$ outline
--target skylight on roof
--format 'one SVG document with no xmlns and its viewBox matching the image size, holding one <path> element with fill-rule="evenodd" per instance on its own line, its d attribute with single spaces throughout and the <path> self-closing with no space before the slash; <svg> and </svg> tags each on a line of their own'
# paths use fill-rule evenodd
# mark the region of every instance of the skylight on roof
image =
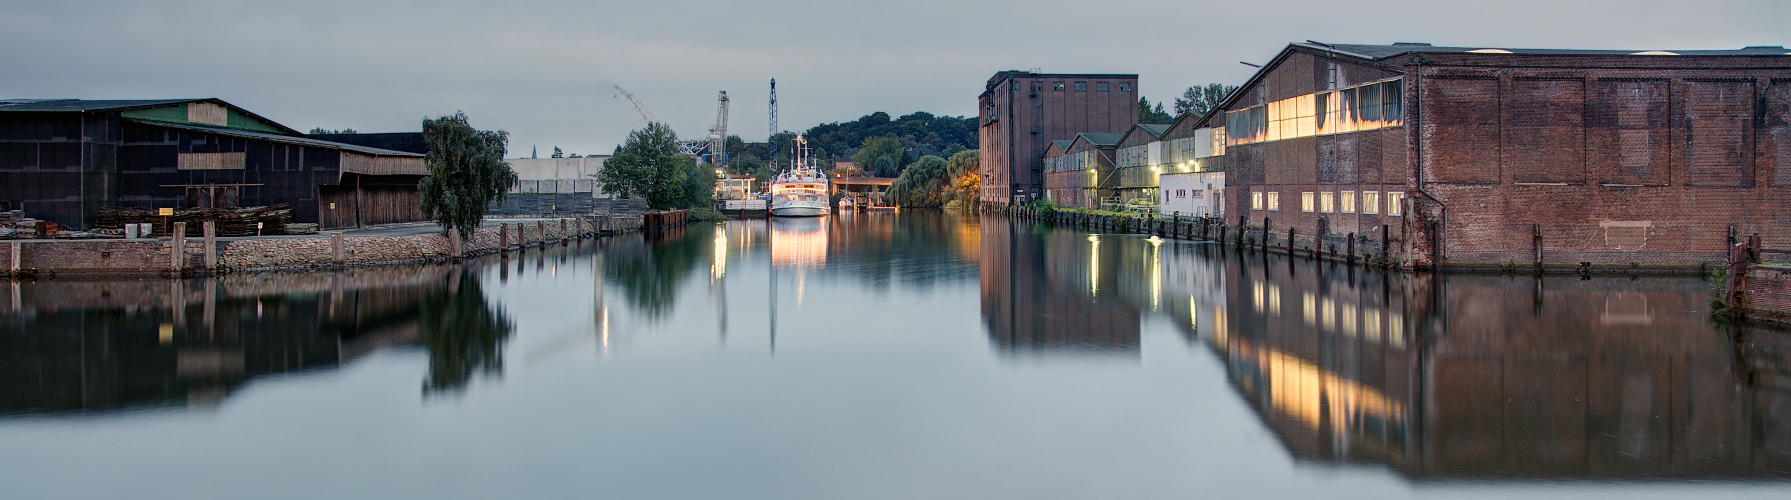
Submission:
<svg viewBox="0 0 1791 500">
<path fill-rule="evenodd" d="M 1468 51 L 1468 53 L 1483 54 L 1512 54 L 1513 52 L 1504 49 L 1488 48 L 1483 49 L 1477 49 Z"/>
<path fill-rule="evenodd" d="M 1659 56 L 1676 56 L 1681 54 L 1669 51 L 1652 50 L 1648 51 L 1644 51 L 1631 53 L 1630 55 Z"/>
</svg>

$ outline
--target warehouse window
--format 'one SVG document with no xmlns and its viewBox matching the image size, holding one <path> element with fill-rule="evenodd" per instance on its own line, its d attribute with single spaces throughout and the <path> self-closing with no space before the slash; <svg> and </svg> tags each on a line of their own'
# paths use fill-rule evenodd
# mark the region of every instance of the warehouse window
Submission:
<svg viewBox="0 0 1791 500">
<path fill-rule="evenodd" d="M 1355 191 L 1341 191 L 1339 198 L 1339 212 L 1344 213 L 1355 213 Z"/>
<path fill-rule="evenodd" d="M 1334 212 L 1335 208 L 1334 202 L 1335 200 L 1333 192 L 1321 192 L 1319 202 L 1319 211 L 1323 213 L 1330 213 Z"/>
<path fill-rule="evenodd" d="M 1097 92 L 1109 92 L 1109 82 L 1097 82 L 1096 86 Z"/>
<path fill-rule="evenodd" d="M 1053 82 L 1053 91 L 1065 91 L 1065 83 L 1061 81 L 1056 81 L 1058 82 Z"/>
<path fill-rule="evenodd" d="M 1279 211 L 1278 192 L 1267 192 L 1267 206 L 1269 211 Z"/>
<path fill-rule="evenodd" d="M 1132 89 L 1130 82 L 1120 82 L 1118 85 L 1120 92 L 1130 92 Z"/>
<path fill-rule="evenodd" d="M 1301 212 L 1314 212 L 1314 193 L 1312 192 L 1301 192 Z"/>
<path fill-rule="evenodd" d="M 1015 79 L 1012 83 L 1012 90 L 1017 91 L 1021 90 L 1021 82 Z"/>
<path fill-rule="evenodd" d="M 1251 208 L 1253 210 L 1264 210 L 1264 192 L 1255 191 L 1250 192 Z"/>
<path fill-rule="evenodd" d="M 1075 91 L 1080 92 L 1087 92 L 1087 82 L 1074 82 L 1074 87 Z"/>
<path fill-rule="evenodd" d="M 1402 216 L 1402 201 L 1405 193 L 1397 192 L 1389 192 L 1386 194 L 1387 202 L 1387 206 L 1386 215 L 1391 216 Z"/>
<path fill-rule="evenodd" d="M 1379 191 L 1364 191 L 1362 194 L 1362 213 L 1367 214 L 1379 214 Z"/>
</svg>

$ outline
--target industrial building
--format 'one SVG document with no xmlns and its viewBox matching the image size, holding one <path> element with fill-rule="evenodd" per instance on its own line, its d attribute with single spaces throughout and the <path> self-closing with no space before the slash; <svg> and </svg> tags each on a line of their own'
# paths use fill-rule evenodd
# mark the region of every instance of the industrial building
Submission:
<svg viewBox="0 0 1791 500">
<path fill-rule="evenodd" d="M 1071 140 L 1081 133 L 1124 133 L 1137 123 L 1137 74 L 1049 74 L 1027 71 L 1002 71 L 989 78 L 979 99 L 979 139 L 981 178 L 980 200 L 986 204 L 1004 205 L 1042 197 L 1045 188 L 1044 153 L 1054 140 Z"/>
<path fill-rule="evenodd" d="M 1048 148 L 1045 158 L 1045 198 L 1054 205 L 1068 207 L 1093 207 L 1098 205 L 1103 198 L 1111 197 L 1114 183 L 1114 152 L 1123 134 L 1116 133 L 1080 133 L 1071 141 L 1054 141 Z"/>
<path fill-rule="evenodd" d="M 1791 216 L 1785 205 L 1791 180 L 1791 53 L 1780 47 L 1690 51 L 1626 51 L 1437 47 L 1426 44 L 1354 45 L 1292 43 L 1215 110 L 1188 126 L 1201 137 L 1224 138 L 1201 162 L 1207 171 L 1225 171 L 1229 215 L 1254 237 L 1285 248 L 1386 255 L 1397 262 L 1421 267 L 1534 266 L 1682 267 L 1723 261 L 1735 235 L 1760 234 L 1769 248 L 1791 247 Z"/>
<path fill-rule="evenodd" d="M 326 228 L 421 220 L 417 182 L 426 172 L 423 154 L 316 139 L 218 99 L 139 100 L 0 100 L 0 210 L 24 210 L 28 215 L 74 228 L 90 228 L 100 207 L 179 208 L 292 205 L 295 222 L 317 223 Z"/>
</svg>

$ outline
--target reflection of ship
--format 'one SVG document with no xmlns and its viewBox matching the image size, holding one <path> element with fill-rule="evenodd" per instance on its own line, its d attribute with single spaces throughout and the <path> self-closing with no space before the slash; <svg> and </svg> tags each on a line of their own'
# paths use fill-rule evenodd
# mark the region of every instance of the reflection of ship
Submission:
<svg viewBox="0 0 1791 500">
<path fill-rule="evenodd" d="M 823 216 L 829 214 L 828 187 L 829 182 L 824 174 L 810 164 L 812 160 L 807 157 L 806 140 L 799 134 L 796 139 L 795 152 L 790 169 L 778 174 L 772 181 L 769 191 L 771 197 L 770 210 L 773 216 L 784 217 L 808 217 Z"/>
<path fill-rule="evenodd" d="M 827 256 L 828 234 L 827 228 L 821 219 L 811 218 L 801 219 L 773 219 L 771 230 L 771 256 L 773 265 L 777 267 L 818 268 L 825 267 Z"/>
</svg>

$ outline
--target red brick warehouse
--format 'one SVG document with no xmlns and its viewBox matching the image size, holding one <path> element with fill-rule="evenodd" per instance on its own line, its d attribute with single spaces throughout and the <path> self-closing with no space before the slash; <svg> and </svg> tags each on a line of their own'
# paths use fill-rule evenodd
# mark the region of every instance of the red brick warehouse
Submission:
<svg viewBox="0 0 1791 500">
<path fill-rule="evenodd" d="M 1225 170 L 1229 221 L 1245 225 L 1251 237 L 1283 248 L 1376 254 L 1387 240 L 1387 255 L 1397 263 L 1418 267 L 1468 268 L 1509 266 L 1688 267 L 1724 260 L 1731 235 L 1759 233 L 1769 248 L 1791 248 L 1791 216 L 1784 201 L 1791 185 L 1791 51 L 1778 47 L 1750 47 L 1738 50 L 1656 51 L 1454 48 L 1423 44 L 1331 45 L 1292 43 L 1215 110 L 1188 127 L 1224 141 L 1205 162 L 1205 170 Z"/>
</svg>

